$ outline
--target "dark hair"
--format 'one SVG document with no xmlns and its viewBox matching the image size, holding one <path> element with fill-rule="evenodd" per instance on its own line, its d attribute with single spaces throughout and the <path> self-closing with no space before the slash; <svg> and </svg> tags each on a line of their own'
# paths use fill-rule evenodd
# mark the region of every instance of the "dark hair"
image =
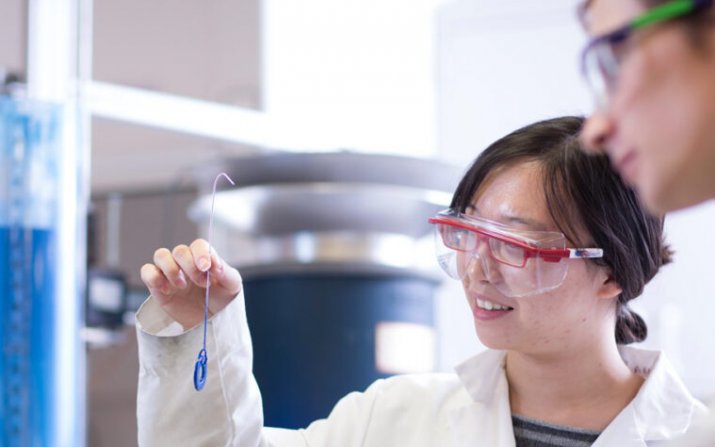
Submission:
<svg viewBox="0 0 715 447">
<path fill-rule="evenodd" d="M 551 217 L 572 244 L 592 244 L 603 249 L 604 257 L 590 261 L 609 269 L 610 274 L 623 290 L 617 301 L 617 317 L 615 333 L 617 343 L 626 344 L 644 340 L 648 334 L 644 320 L 628 307 L 628 302 L 641 294 L 645 285 L 658 271 L 660 267 L 670 261 L 671 252 L 663 239 L 663 218 L 652 216 L 642 207 L 635 192 L 627 186 L 612 169 L 606 155 L 587 155 L 580 147 L 578 136 L 584 120 L 580 117 L 561 117 L 531 124 L 515 131 L 493 143 L 479 155 L 460 182 L 454 195 L 451 207 L 463 212 L 470 205 L 481 184 L 496 170 L 522 162 L 537 161 L 542 168 L 544 192 Z M 578 239 L 584 229 L 591 239 L 586 241 Z"/>
</svg>

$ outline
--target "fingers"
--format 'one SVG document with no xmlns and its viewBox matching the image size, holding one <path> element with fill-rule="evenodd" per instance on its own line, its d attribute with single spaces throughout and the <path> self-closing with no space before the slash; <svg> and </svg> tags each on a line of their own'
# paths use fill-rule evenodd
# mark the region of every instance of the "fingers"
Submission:
<svg viewBox="0 0 715 447">
<path fill-rule="evenodd" d="M 159 248 L 154 254 L 154 265 L 150 264 L 143 266 L 141 272 L 143 281 L 153 294 L 170 295 L 179 290 L 186 289 L 188 285 L 192 283 L 201 288 L 206 288 L 206 271 L 211 271 L 211 284 L 220 286 L 226 292 L 232 294 L 239 293 L 241 286 L 241 278 L 239 272 L 221 259 L 213 249 L 209 250 L 208 242 L 202 239 L 197 239 L 189 246 L 183 244 L 177 246 L 171 251 L 165 248 Z"/>
<path fill-rule="evenodd" d="M 149 290 L 152 295 L 157 296 L 166 295 L 170 293 L 171 287 L 170 283 L 161 270 L 152 264 L 146 264 L 142 266 L 140 273 L 142 280 Z"/>
<path fill-rule="evenodd" d="M 197 258 L 190 247 L 182 244 L 175 247 L 171 253 L 171 255 L 180 269 L 183 271 L 188 280 L 201 287 L 205 287 L 206 279 L 205 273 L 200 270 L 197 265 Z M 204 257 L 200 250 L 198 256 Z"/>
<path fill-rule="evenodd" d="M 165 248 L 161 248 L 155 251 L 153 260 L 156 267 L 160 270 L 163 275 L 173 287 L 181 289 L 185 288 L 187 284 L 186 277 L 177 263 L 169 250 Z"/>
<path fill-rule="evenodd" d="M 191 244 L 190 249 L 196 268 L 202 272 L 206 272 L 212 265 L 212 259 L 216 253 L 209 249 L 209 245 L 207 241 L 203 239 L 197 239 Z"/>
<path fill-rule="evenodd" d="M 240 290 L 241 282 L 241 278 L 239 272 L 234 268 L 228 265 L 204 239 L 197 239 L 191 244 L 190 248 L 196 268 L 204 274 L 210 268 L 212 284 L 217 284 L 231 293 L 236 293 Z"/>
</svg>

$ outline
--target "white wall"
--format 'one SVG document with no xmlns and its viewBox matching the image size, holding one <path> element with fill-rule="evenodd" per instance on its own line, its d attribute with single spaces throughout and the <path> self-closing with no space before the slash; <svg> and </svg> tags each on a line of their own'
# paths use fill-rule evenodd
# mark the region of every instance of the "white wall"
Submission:
<svg viewBox="0 0 715 447">
<path fill-rule="evenodd" d="M 317 147 L 331 146 L 366 151 L 421 156 L 435 153 L 434 123 L 433 36 L 433 12 L 438 0 L 316 0 L 306 2 L 296 2 L 292 0 L 263 0 L 263 6 L 265 111 L 287 128 L 304 129 L 304 142 L 315 141 Z"/>
<path fill-rule="evenodd" d="M 712 321 L 715 314 L 715 286 L 713 253 L 715 249 L 715 201 L 698 207 L 674 213 L 666 217 L 666 232 L 667 238 L 675 252 L 674 263 L 663 268 L 662 272 L 648 285 L 643 296 L 636 300 L 634 307 L 647 321 L 650 334 L 643 346 L 655 349 L 663 348 L 683 375 L 687 386 L 698 396 L 715 398 L 715 351 L 711 348 L 715 340 L 715 326 Z"/>
<path fill-rule="evenodd" d="M 576 61 L 584 39 L 575 19 L 575 0 L 553 0 L 538 2 L 523 0 L 511 0 L 503 2 L 490 2 L 483 0 L 465 0 L 451 3 L 440 10 L 437 20 L 438 143 L 442 156 L 461 163 L 468 163 L 489 143 L 515 129 L 536 120 L 562 114 L 582 113 L 590 106 L 590 99 L 582 84 Z"/>
<path fill-rule="evenodd" d="M 590 99 L 580 77 L 578 61 L 579 51 L 585 40 L 575 17 L 576 0 L 488 2 L 484 0 L 458 0 L 442 8 L 438 17 L 437 61 L 438 71 L 438 141 L 442 157 L 466 165 L 492 141 L 521 126 L 540 119 L 566 114 L 585 114 L 591 108 Z M 651 334 L 643 346 L 666 351 L 693 392 L 702 397 L 715 396 L 715 351 L 709 348 L 715 338 L 715 326 L 711 322 L 715 309 L 715 288 L 712 253 L 715 248 L 715 203 L 669 216 L 666 225 L 668 238 L 676 252 L 676 262 L 664 269 L 634 304 L 646 319 Z M 440 297 L 438 314 L 442 333 L 440 364 L 445 371 L 472 353 L 482 349 L 475 336 L 470 315 L 459 287 L 452 285 Z"/>
</svg>

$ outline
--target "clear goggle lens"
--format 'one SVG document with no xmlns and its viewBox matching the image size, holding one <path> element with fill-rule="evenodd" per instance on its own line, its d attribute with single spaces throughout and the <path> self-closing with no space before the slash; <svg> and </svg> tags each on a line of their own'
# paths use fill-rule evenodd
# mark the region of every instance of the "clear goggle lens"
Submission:
<svg viewBox="0 0 715 447">
<path fill-rule="evenodd" d="M 566 237 L 560 232 L 526 231 L 512 229 L 495 222 L 448 211 L 438 214 L 429 221 L 434 224 L 436 252 L 438 262 L 442 269 L 452 278 L 462 280 L 472 269 L 472 274 L 479 274 L 502 294 L 512 297 L 522 297 L 542 293 L 557 288 L 563 281 L 567 273 L 569 257 L 596 257 L 602 255 L 599 249 L 566 249 Z"/>
</svg>

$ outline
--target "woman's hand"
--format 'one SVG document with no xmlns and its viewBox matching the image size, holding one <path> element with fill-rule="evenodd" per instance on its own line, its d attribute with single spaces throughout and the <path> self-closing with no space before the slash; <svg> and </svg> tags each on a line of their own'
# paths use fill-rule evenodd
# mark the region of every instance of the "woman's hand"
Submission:
<svg viewBox="0 0 715 447">
<path fill-rule="evenodd" d="M 241 277 L 237 270 L 224 262 L 213 250 L 209 254 L 209 243 L 202 239 L 197 239 L 190 246 L 178 245 L 171 251 L 165 248 L 157 249 L 154 254 L 154 264 L 145 264 L 141 269 L 141 277 L 151 294 L 168 314 L 187 329 L 195 326 L 203 320 L 205 299 L 206 272 L 210 271 L 211 282 L 209 304 L 209 315 L 212 315 L 225 307 L 241 290 Z"/>
</svg>

